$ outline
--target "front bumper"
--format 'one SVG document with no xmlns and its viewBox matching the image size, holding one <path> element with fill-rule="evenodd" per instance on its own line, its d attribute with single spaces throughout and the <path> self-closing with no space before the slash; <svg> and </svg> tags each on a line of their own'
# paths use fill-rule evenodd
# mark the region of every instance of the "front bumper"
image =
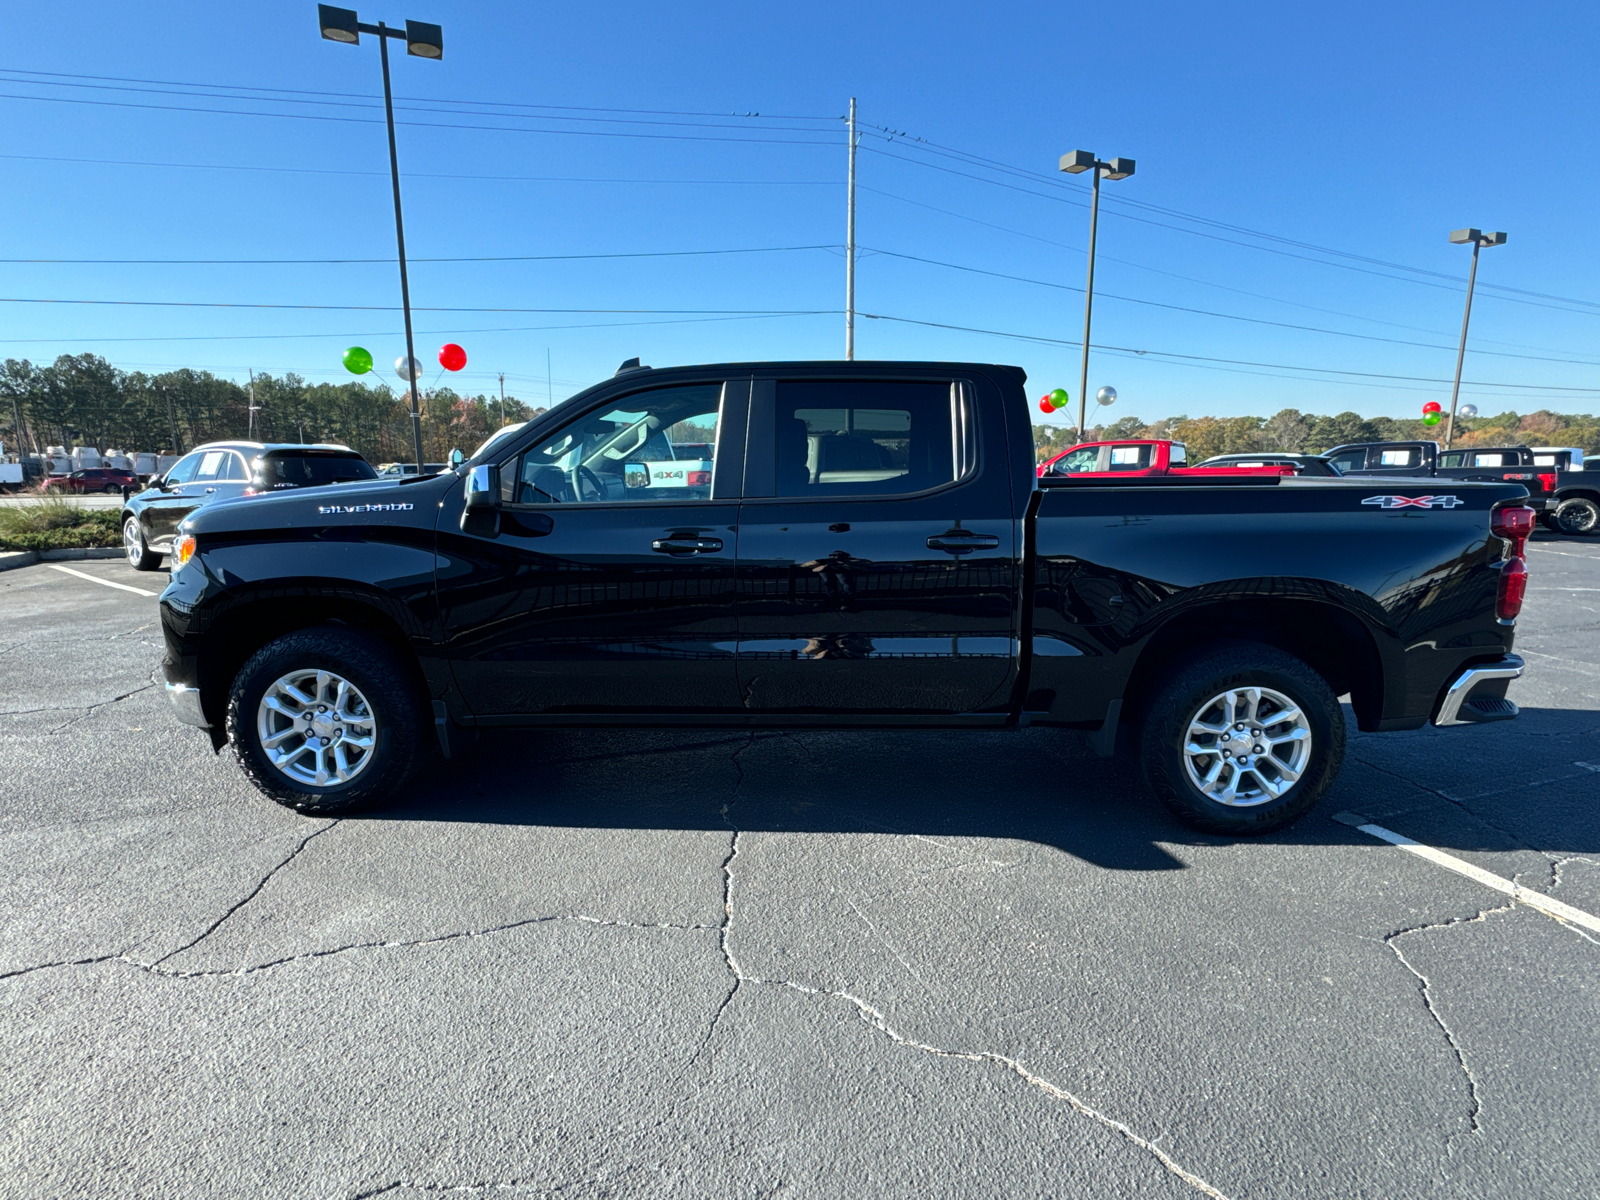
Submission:
<svg viewBox="0 0 1600 1200">
<path fill-rule="evenodd" d="M 1463 669 L 1446 688 L 1432 720 L 1433 725 L 1440 727 L 1465 724 L 1484 723 L 1513 719 L 1520 713 L 1514 703 L 1503 697 L 1510 680 L 1520 677 L 1524 669 L 1524 660 L 1516 654 L 1505 654 L 1497 661 L 1476 664 Z"/>
<path fill-rule="evenodd" d="M 176 719 L 182 723 L 203 729 L 209 730 L 211 726 L 204 713 L 199 689 L 191 686 L 167 682 L 164 686 L 169 703 Z"/>
</svg>

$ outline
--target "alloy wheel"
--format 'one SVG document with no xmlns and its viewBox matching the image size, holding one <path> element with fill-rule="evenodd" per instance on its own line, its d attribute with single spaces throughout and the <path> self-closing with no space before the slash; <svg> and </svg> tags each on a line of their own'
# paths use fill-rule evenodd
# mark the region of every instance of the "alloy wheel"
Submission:
<svg viewBox="0 0 1600 1200">
<path fill-rule="evenodd" d="M 306 668 L 283 675 L 267 687 L 257 708 L 256 731 L 266 758 L 277 771 L 295 783 L 309 787 L 339 786 L 353 780 L 373 761 L 378 722 L 364 694 L 348 680 L 328 670 Z"/>
<path fill-rule="evenodd" d="M 1191 782 L 1205 797 L 1227 806 L 1246 807 L 1268 803 L 1283 796 L 1298 783 L 1310 760 L 1313 736 L 1306 716 L 1292 698 L 1272 689 L 1261 687 L 1239 687 L 1217 694 L 1198 707 L 1189 720 L 1184 747 L 1184 762 Z"/>
</svg>

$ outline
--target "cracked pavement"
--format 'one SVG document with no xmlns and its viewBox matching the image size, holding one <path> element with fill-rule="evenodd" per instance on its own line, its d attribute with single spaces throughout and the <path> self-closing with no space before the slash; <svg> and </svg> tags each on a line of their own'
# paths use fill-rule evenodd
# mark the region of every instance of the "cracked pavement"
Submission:
<svg viewBox="0 0 1600 1200">
<path fill-rule="evenodd" d="M 1592 912 L 1600 912 L 1600 623 L 1576 588 L 1600 585 L 1600 542 L 1536 541 L 1519 647 L 1530 653 L 1520 721 L 1484 728 L 1353 737 L 1344 777 L 1318 811 L 1284 835 L 1240 843 L 1186 832 L 1141 795 L 1127 766 L 1095 759 L 1073 733 L 578 731 L 487 735 L 466 759 L 439 768 L 385 810 L 337 820 L 305 818 L 261 800 L 200 733 L 172 723 L 151 675 L 160 656 L 154 602 L 37 567 L 0 574 L 0 617 L 12 648 L 0 658 L 0 1112 L 0 1196 L 568 1197 L 834 1195 L 1286 1197 L 1600 1195 L 1600 944 L 1592 937 L 1331 820 L 1343 808 Z M 149 586 L 119 563 L 89 563 L 85 571 Z"/>
</svg>

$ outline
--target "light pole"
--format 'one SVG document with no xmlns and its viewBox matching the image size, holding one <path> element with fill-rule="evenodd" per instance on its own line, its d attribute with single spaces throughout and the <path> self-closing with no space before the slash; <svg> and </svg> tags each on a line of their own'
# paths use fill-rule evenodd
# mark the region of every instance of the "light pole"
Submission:
<svg viewBox="0 0 1600 1200">
<path fill-rule="evenodd" d="M 1453 244 L 1472 244 L 1473 250 L 1458 356 L 1453 385 L 1449 419 L 1446 432 L 1445 449 L 1451 449 L 1469 323 L 1479 251 L 1482 246 L 1496 246 L 1505 244 L 1507 237 L 1505 232 L 1493 231 L 1486 234 L 1474 228 L 1452 231 L 1448 240 Z"/>
<path fill-rule="evenodd" d="M 1084 439 L 1086 424 L 1087 378 L 1090 340 L 1098 207 L 1101 176 L 1117 181 L 1131 176 L 1135 173 L 1135 160 L 1128 158 L 1115 158 L 1108 162 L 1098 160 L 1092 152 L 1076 150 L 1060 158 L 1059 170 L 1075 174 L 1093 170 L 1087 280 L 1079 396 L 1080 402 L 1079 440 Z"/>
<path fill-rule="evenodd" d="M 407 274 L 399 176 L 387 44 L 389 38 L 404 38 L 410 55 L 436 60 L 442 58 L 442 32 L 438 25 L 407 20 L 404 31 L 386 26 L 382 21 L 375 25 L 360 23 L 356 11 L 318 4 L 319 26 L 323 38 L 347 44 L 358 44 L 360 32 L 377 35 L 379 39 L 395 216 L 415 452 L 419 477 L 424 469 L 420 411 Z"/>
</svg>

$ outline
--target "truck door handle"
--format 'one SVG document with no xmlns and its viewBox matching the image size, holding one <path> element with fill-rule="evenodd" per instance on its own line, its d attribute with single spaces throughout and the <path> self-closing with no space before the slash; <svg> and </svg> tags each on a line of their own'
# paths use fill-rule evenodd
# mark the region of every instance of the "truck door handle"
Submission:
<svg viewBox="0 0 1600 1200">
<path fill-rule="evenodd" d="M 208 494 L 214 493 L 216 491 L 216 487 L 207 487 L 204 491 Z"/>
<path fill-rule="evenodd" d="M 996 535 L 972 533 L 964 530 L 950 530 L 943 534 L 931 536 L 926 539 L 926 544 L 929 549 L 941 550 L 956 554 L 962 554 L 981 549 L 993 549 L 999 546 L 999 539 Z"/>
<path fill-rule="evenodd" d="M 723 547 L 722 540 L 714 538 L 702 538 L 686 536 L 678 536 L 652 540 L 651 550 L 662 553 L 680 555 L 720 551 Z"/>
</svg>

